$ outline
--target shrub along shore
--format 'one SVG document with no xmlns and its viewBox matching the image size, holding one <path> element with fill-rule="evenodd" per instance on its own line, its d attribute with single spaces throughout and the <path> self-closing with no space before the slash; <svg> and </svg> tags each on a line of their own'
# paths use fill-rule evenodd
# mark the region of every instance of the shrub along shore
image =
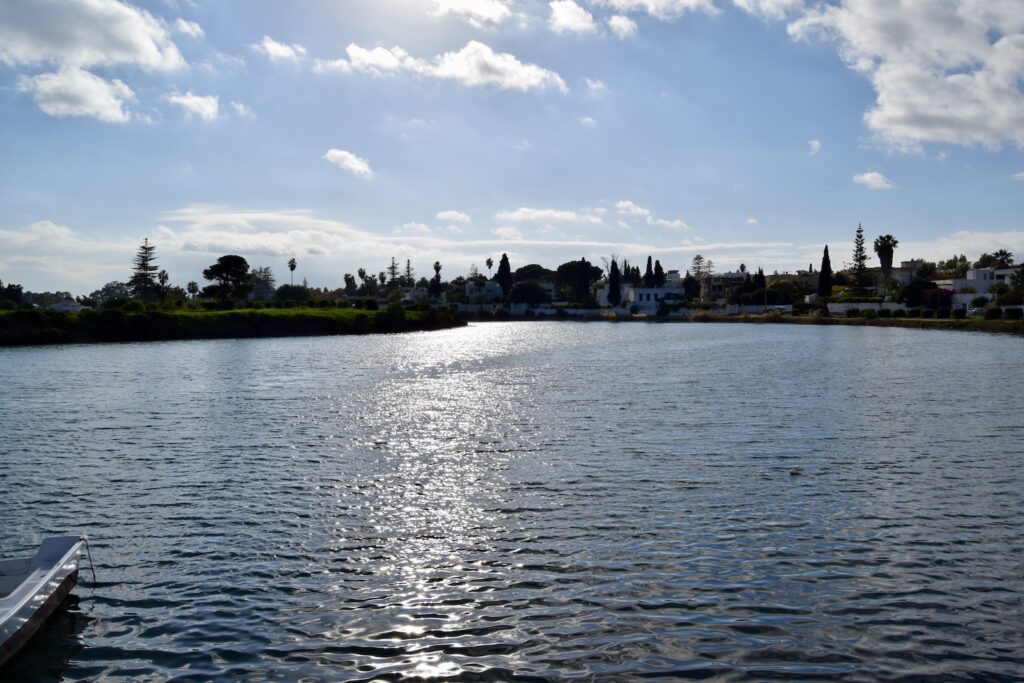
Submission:
<svg viewBox="0 0 1024 683">
<path fill-rule="evenodd" d="M 119 309 L 73 313 L 34 310 L 0 311 L 0 346 L 46 345 L 51 344 L 274 337 L 413 332 L 459 327 L 467 324 L 460 317 L 443 310 L 407 311 L 398 306 L 384 310 L 372 310 L 325 308 L 250 309 L 215 311 L 176 310 L 160 311 L 126 311 Z"/>
</svg>

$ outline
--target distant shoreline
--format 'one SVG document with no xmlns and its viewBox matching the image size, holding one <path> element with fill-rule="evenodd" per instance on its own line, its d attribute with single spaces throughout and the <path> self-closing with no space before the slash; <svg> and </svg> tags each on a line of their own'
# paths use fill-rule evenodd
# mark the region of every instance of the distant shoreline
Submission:
<svg viewBox="0 0 1024 683">
<path fill-rule="evenodd" d="M 116 310 L 98 312 L 64 313 L 45 311 L 17 311 L 0 313 L 0 347 L 42 346 L 46 345 L 318 336 L 386 334 L 450 329 L 464 326 L 469 322 L 600 322 L 665 324 L 684 323 L 776 324 L 902 328 L 924 330 L 948 330 L 1008 334 L 1024 336 L 1024 320 L 869 318 L 820 317 L 781 315 L 742 315 L 734 316 L 699 314 L 690 318 L 645 316 L 621 317 L 588 316 L 554 317 L 472 317 L 464 319 L 445 310 L 391 312 L 380 310 L 303 308 L 299 309 L 246 309 L 226 311 L 168 311 L 128 312 Z"/>
<path fill-rule="evenodd" d="M 167 311 L 127 312 L 117 309 L 97 312 L 63 313 L 48 311 L 25 310 L 0 313 L 0 347 L 32 346 L 65 344 L 287 337 L 400 333 L 447 329 L 463 326 L 467 323 L 458 316 L 443 310 L 423 311 L 300 308 L 296 309 L 249 309 L 222 311 Z"/>
<path fill-rule="evenodd" d="M 563 317 L 547 316 L 527 317 L 521 316 L 499 317 L 469 317 L 468 322 L 559 322 L 564 321 L 626 323 L 651 323 L 668 324 L 681 323 L 782 324 L 827 326 L 832 325 L 884 327 L 929 330 L 948 330 L 1010 334 L 1024 336 L 1024 320 L 987 320 L 979 318 L 955 319 L 895 318 L 856 318 L 779 315 L 765 316 L 757 314 L 733 315 L 696 314 L 702 317 L 679 317 L 635 316 L 631 317 L 575 316 Z"/>
</svg>

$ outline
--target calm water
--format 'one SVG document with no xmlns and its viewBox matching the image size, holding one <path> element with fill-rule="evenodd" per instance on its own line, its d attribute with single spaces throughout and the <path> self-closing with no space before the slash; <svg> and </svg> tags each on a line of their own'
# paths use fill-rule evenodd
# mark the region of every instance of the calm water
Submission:
<svg viewBox="0 0 1024 683">
<path fill-rule="evenodd" d="M 861 328 L 733 325 L 662 325 L 540 322 L 475 325 L 455 331 L 398 336 L 221 341 L 0 350 L 0 547 L 2 556 L 27 555 L 43 535 L 76 532 L 91 534 L 98 582 L 84 581 L 62 612 L 0 676 L 12 680 L 198 680 L 236 675 L 258 680 L 355 680 L 452 676 L 464 680 L 626 678 L 1024 680 L 1024 339 L 980 334 Z"/>
</svg>

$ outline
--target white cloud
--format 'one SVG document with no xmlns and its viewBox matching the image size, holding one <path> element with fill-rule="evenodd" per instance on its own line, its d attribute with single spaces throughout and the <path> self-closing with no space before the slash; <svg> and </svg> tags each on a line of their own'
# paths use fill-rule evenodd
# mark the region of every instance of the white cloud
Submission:
<svg viewBox="0 0 1024 683">
<path fill-rule="evenodd" d="M 313 69 L 317 73 L 362 71 L 376 76 L 405 73 L 455 81 L 466 86 L 481 86 L 492 85 L 499 88 L 526 91 L 552 88 L 566 93 L 568 89 L 562 78 L 556 73 L 533 64 L 520 62 L 515 56 L 507 53 L 495 53 L 488 45 L 471 40 L 460 50 L 439 55 L 430 62 L 411 56 L 401 47 L 366 49 L 352 43 L 345 49 L 349 59 L 316 60 Z"/>
<path fill-rule="evenodd" d="M 125 103 L 134 99 L 134 92 L 120 80 L 107 81 L 89 72 L 77 68 L 69 67 L 53 73 L 21 78 L 18 83 L 18 89 L 24 92 L 31 92 L 36 103 L 45 114 L 59 118 L 85 116 L 92 117 L 104 122 L 125 123 L 130 119 L 130 115 L 125 109 Z"/>
<path fill-rule="evenodd" d="M 411 57 L 407 52 L 398 47 L 389 49 L 378 47 L 368 50 L 352 43 L 347 49 L 351 69 L 368 72 L 374 75 L 379 75 L 404 71 L 422 73 L 428 70 L 429 66 L 422 60 Z"/>
<path fill-rule="evenodd" d="M 889 190 L 895 188 L 895 184 L 881 173 L 874 171 L 854 175 L 852 179 L 856 183 L 864 186 L 871 190 Z"/>
<path fill-rule="evenodd" d="M 235 114 L 238 118 L 249 119 L 256 119 L 255 115 L 249 107 L 243 103 L 234 101 L 230 101 L 230 105 Z"/>
<path fill-rule="evenodd" d="M 585 116 L 580 119 L 580 124 L 586 127 L 597 127 L 597 121 L 593 118 L 589 116 Z"/>
<path fill-rule="evenodd" d="M 199 205 L 186 207 L 158 217 L 165 225 L 148 234 L 157 245 L 160 264 L 171 272 L 172 282 L 183 283 L 198 278 L 202 268 L 224 253 L 239 253 L 255 264 L 265 257 L 282 266 L 291 256 L 307 257 L 302 268 L 318 286 L 340 287 L 340 273 L 365 266 L 372 270 L 382 269 L 392 257 L 409 258 L 421 272 L 436 260 L 442 261 L 446 280 L 466 272 L 471 263 L 480 263 L 481 254 L 506 248 L 511 240 L 491 235 L 484 239 L 468 239 L 457 233 L 425 233 L 412 226 L 399 233 L 381 234 L 301 211 L 261 211 Z M 129 240 L 110 241 L 91 238 L 48 220 L 9 230 L 0 225 L 0 272 L 6 273 L 5 280 L 19 282 L 36 291 L 66 289 L 85 294 L 113 279 L 124 280 L 130 260 L 145 232 Z M 719 264 L 760 263 L 769 271 L 803 268 L 821 258 L 821 243 L 761 242 L 709 243 L 696 238 L 667 245 L 642 241 L 631 232 L 629 241 L 611 242 L 581 238 L 516 240 L 513 265 L 536 262 L 551 266 L 582 255 L 595 262 L 613 252 L 641 264 L 649 253 L 660 259 L 666 268 L 687 267 L 697 251 Z M 971 257 L 1003 248 L 1024 254 L 1024 230 L 993 231 L 962 230 L 924 242 L 901 239 L 901 252 L 937 261 L 957 252 Z M 849 253 L 852 245 L 830 240 L 832 254 Z"/>
<path fill-rule="evenodd" d="M 178 18 L 174 23 L 174 28 L 176 32 L 195 38 L 203 37 L 205 34 L 203 29 L 197 22 Z"/>
<path fill-rule="evenodd" d="M 598 224 L 602 222 L 600 217 L 587 212 L 581 213 L 575 211 L 552 209 L 542 209 L 522 207 L 517 209 L 498 213 L 495 217 L 499 220 L 517 222 L 585 222 Z"/>
<path fill-rule="evenodd" d="M 264 34 L 262 41 L 250 46 L 253 50 L 261 53 L 267 56 L 272 62 L 283 61 L 297 61 L 300 57 L 306 53 L 305 47 L 299 44 L 288 44 L 277 41 Z"/>
<path fill-rule="evenodd" d="M 130 65 L 157 71 L 173 70 L 185 66 L 185 62 L 161 22 L 145 11 L 115 0 L 63 0 L 59 2 L 41 2 L 30 0 L 3 0 L 0 4 L 0 62 L 11 65 L 48 63 L 69 67 L 87 68 L 97 66 Z"/>
<path fill-rule="evenodd" d="M 734 4 L 741 9 L 751 14 L 758 15 L 768 19 L 782 20 L 789 14 L 793 12 L 804 8 L 804 0 L 733 0 Z"/>
<path fill-rule="evenodd" d="M 552 88 L 565 92 L 567 88 L 563 80 L 558 74 L 533 64 L 522 63 L 513 55 L 506 53 L 496 53 L 487 45 L 471 40 L 463 49 L 455 53 L 447 53 L 439 57 L 433 71 L 435 76 L 452 79 L 469 86 L 494 85 L 502 89 L 514 89 L 523 91 Z"/>
<path fill-rule="evenodd" d="M 572 32 L 579 33 L 593 33 L 598 30 L 598 26 L 589 12 L 572 0 L 553 0 L 549 3 L 550 13 L 548 24 L 549 28 L 556 33 Z"/>
<path fill-rule="evenodd" d="M 811 156 L 817 155 L 821 151 L 822 143 L 817 139 L 813 139 L 808 141 L 808 147 L 809 149 L 808 154 Z"/>
<path fill-rule="evenodd" d="M 432 232 L 430 227 L 422 223 L 414 222 L 407 222 L 396 228 L 396 231 L 408 234 L 428 234 Z"/>
<path fill-rule="evenodd" d="M 114 279 L 125 279 L 125 263 L 129 263 L 136 246 L 125 242 L 100 241 L 83 237 L 67 227 L 44 219 L 20 229 L 0 229 L 0 268 L 5 272 L 5 280 L 19 282 L 30 290 L 50 290 L 77 287 L 81 293 L 87 293 Z"/>
<path fill-rule="evenodd" d="M 322 158 L 335 165 L 354 174 L 368 179 L 372 179 L 374 174 L 367 160 L 359 157 L 349 151 L 332 148 L 326 152 Z"/>
<path fill-rule="evenodd" d="M 752 225 L 755 226 L 759 224 L 758 218 L 754 218 L 752 217 L 745 220 L 748 225 Z"/>
<path fill-rule="evenodd" d="M 219 112 L 219 96 L 206 96 L 196 95 L 189 91 L 184 94 L 174 92 L 165 94 L 163 99 L 172 104 L 181 108 L 189 119 L 196 118 L 206 121 L 212 121 L 217 119 Z"/>
<path fill-rule="evenodd" d="M 635 35 L 637 31 L 637 23 L 630 18 L 624 15 L 614 15 L 607 19 L 607 24 L 614 34 L 621 39 L 624 39 Z"/>
<path fill-rule="evenodd" d="M 1024 147 L 1024 96 L 1019 83 L 1024 67 L 1024 4 L 1016 1 L 962 0 L 955 2 L 929 2 L 925 0 L 847 0 L 838 4 L 817 4 L 788 26 L 790 35 L 798 39 L 820 36 L 834 41 L 845 64 L 868 79 L 877 93 L 875 105 L 863 116 L 867 126 L 882 139 L 898 149 L 915 150 L 923 143 L 942 142 L 965 146 L 997 147 L 1007 142 Z"/>
<path fill-rule="evenodd" d="M 523 240 L 523 235 L 516 227 L 501 227 L 493 230 L 493 234 L 504 240 L 510 240 L 519 241 Z"/>
<path fill-rule="evenodd" d="M 498 25 L 502 23 L 512 15 L 508 3 L 498 0 L 435 0 L 435 14 L 439 16 L 451 15 L 464 19 L 477 28 L 490 24 Z"/>
<path fill-rule="evenodd" d="M 719 11 L 714 4 L 713 0 L 591 0 L 595 4 L 606 6 L 623 12 L 634 11 L 643 11 L 659 19 L 665 20 L 675 18 L 689 11 L 715 14 Z"/>
<path fill-rule="evenodd" d="M 1013 174 L 1012 179 L 1020 181 L 1024 181 L 1024 172 Z"/>
<path fill-rule="evenodd" d="M 632 201 L 628 200 L 620 200 L 614 205 L 619 214 L 638 217 L 643 219 L 648 225 L 672 228 L 677 229 L 689 229 L 688 225 L 680 219 L 672 220 L 656 218 L 650 210 L 638 205 Z"/>
<path fill-rule="evenodd" d="M 600 95 L 607 92 L 607 86 L 602 81 L 598 79 L 584 78 L 585 83 L 589 93 L 596 95 Z"/>
<path fill-rule="evenodd" d="M 435 218 L 440 221 L 454 222 L 467 224 L 471 222 L 471 217 L 466 213 L 455 210 L 444 210 L 446 211 L 441 211 L 436 214 Z"/>
</svg>

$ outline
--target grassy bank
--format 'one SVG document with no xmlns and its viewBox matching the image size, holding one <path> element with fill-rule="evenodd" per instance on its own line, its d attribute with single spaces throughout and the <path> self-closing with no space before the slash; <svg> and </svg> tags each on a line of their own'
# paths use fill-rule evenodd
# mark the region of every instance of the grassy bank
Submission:
<svg viewBox="0 0 1024 683">
<path fill-rule="evenodd" d="M 780 324 L 830 325 L 889 327 L 934 330 L 953 330 L 1016 334 L 1024 336 L 1024 320 L 986 320 L 981 318 L 947 319 L 903 318 L 855 318 L 777 315 L 763 316 L 759 315 L 729 316 L 706 315 L 696 318 L 695 322 L 712 322 Z"/>
<path fill-rule="evenodd" d="M 464 321 L 445 311 L 373 311 L 353 309 L 294 308 L 290 309 L 248 309 L 224 311 L 170 311 L 126 312 L 118 309 L 96 312 L 65 313 L 23 310 L 0 313 L 0 346 L 38 345 L 49 344 L 207 339 L 390 333 L 443 329 L 465 325 Z"/>
</svg>

